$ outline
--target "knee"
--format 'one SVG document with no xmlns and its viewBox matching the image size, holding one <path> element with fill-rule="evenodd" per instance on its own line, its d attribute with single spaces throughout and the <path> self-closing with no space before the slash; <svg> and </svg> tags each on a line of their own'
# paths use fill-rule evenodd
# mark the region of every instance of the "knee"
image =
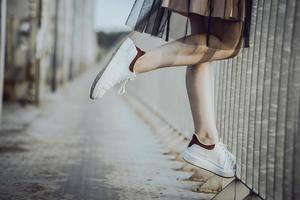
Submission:
<svg viewBox="0 0 300 200">
<path fill-rule="evenodd" d="M 195 41 L 182 39 L 179 44 L 179 48 L 178 46 L 176 54 L 187 55 L 187 56 L 194 55 L 194 54 L 199 53 L 199 44 Z"/>
<path fill-rule="evenodd" d="M 180 52 L 176 52 L 183 55 L 191 56 L 195 56 L 200 55 L 208 49 L 208 48 L 206 45 L 206 39 L 205 35 L 201 34 L 196 34 L 198 35 L 192 35 L 187 38 L 189 39 L 183 38 L 181 38 L 178 50 Z"/>
<path fill-rule="evenodd" d="M 233 51 L 229 56 L 228 58 L 233 58 L 237 56 L 240 50 L 240 48 L 234 50 Z"/>
<path fill-rule="evenodd" d="M 175 53 L 176 54 L 182 55 L 189 56 L 190 59 L 195 61 L 195 63 L 201 62 L 199 63 L 201 63 L 209 61 L 209 60 L 215 56 L 216 52 L 218 52 L 217 54 L 221 54 L 220 55 L 215 57 L 227 57 L 231 55 L 236 56 L 232 54 L 236 52 L 225 50 L 221 50 L 219 53 L 218 49 L 222 49 L 221 47 L 223 44 L 221 40 L 216 36 L 212 35 L 210 35 L 209 40 L 209 48 L 206 43 L 207 39 L 206 34 L 197 34 L 195 35 L 191 35 L 187 38 L 189 39 L 183 38 L 181 38 L 179 44 L 180 45 Z"/>
<path fill-rule="evenodd" d="M 219 50 L 215 52 L 211 60 L 220 60 L 229 59 L 234 57 L 237 56 L 237 55 L 239 51 L 239 49 L 233 49 L 231 50 Z"/>
<path fill-rule="evenodd" d="M 206 43 L 205 44 L 206 39 L 206 35 L 204 34 L 196 34 L 192 35 L 187 36 L 189 37 L 184 37 L 179 40 L 184 44 L 194 46 L 205 45 Z"/>
</svg>

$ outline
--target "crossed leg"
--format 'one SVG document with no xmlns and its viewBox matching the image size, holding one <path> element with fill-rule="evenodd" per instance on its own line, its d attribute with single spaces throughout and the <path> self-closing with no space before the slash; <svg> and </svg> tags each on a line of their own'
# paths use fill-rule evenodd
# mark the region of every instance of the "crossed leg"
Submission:
<svg viewBox="0 0 300 200">
<path fill-rule="evenodd" d="M 235 49 L 224 50 L 217 48 L 223 45 L 219 39 L 211 35 L 210 38 L 211 45 L 216 48 L 211 48 L 206 46 L 206 34 L 197 34 L 195 35 L 191 35 L 172 42 L 168 43 L 148 52 L 139 58 L 134 65 L 134 69 L 136 73 L 142 73 L 154 70 L 159 68 L 168 67 L 181 66 L 192 65 L 218 60 L 227 59 L 235 56 L 239 51 Z"/>
</svg>

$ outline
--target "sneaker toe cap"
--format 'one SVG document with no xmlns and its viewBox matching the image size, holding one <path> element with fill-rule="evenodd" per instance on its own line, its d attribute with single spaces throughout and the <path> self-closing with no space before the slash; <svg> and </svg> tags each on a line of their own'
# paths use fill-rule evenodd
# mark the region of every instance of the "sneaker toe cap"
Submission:
<svg viewBox="0 0 300 200">
<path fill-rule="evenodd" d="M 97 89 L 96 91 L 94 90 L 90 96 L 91 99 L 96 99 L 100 98 L 104 96 L 106 92 L 106 90 L 102 88 Z"/>
</svg>

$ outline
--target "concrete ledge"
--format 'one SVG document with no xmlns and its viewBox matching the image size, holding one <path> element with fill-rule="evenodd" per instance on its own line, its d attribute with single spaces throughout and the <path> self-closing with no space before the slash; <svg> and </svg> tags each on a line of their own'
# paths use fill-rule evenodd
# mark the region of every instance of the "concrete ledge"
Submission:
<svg viewBox="0 0 300 200">
<path fill-rule="evenodd" d="M 192 172 L 193 174 L 186 181 L 195 181 L 199 182 L 198 188 L 194 188 L 194 192 L 209 193 L 217 193 L 221 191 L 228 183 L 228 181 L 223 181 L 223 179 L 205 170 L 200 169 L 193 166 L 184 162 L 181 157 L 181 152 L 187 147 L 189 140 L 188 138 L 178 131 L 161 116 L 150 107 L 137 97 L 132 94 L 126 94 L 125 99 L 128 103 L 133 109 L 154 131 L 153 131 L 163 147 L 164 151 L 163 150 L 162 154 L 169 155 L 171 159 L 175 160 L 183 164 L 178 168 L 174 170 L 176 170 Z M 231 178 L 229 182 L 233 180 Z"/>
</svg>

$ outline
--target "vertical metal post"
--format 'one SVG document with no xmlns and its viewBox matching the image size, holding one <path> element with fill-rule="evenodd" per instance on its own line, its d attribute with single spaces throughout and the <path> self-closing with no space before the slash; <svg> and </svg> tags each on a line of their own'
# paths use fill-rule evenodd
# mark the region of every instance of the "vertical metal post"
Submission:
<svg viewBox="0 0 300 200">
<path fill-rule="evenodd" d="M 4 79 L 4 66 L 5 48 L 5 42 L 6 24 L 6 0 L 0 0 L 0 28 L 1 26 L 0 35 L 0 127 L 1 129 L 1 124 L 2 106 L 3 91 Z"/>
<path fill-rule="evenodd" d="M 76 56 L 75 54 L 74 56 L 74 50 L 76 38 L 75 39 L 76 35 L 76 14 L 75 16 L 76 12 L 75 13 L 76 9 L 76 0 L 73 0 L 72 3 L 73 3 L 72 16 L 72 28 L 71 26 L 72 31 L 71 35 L 72 39 L 71 40 L 71 44 L 70 63 L 69 76 L 69 80 L 72 80 L 74 75 L 73 76 L 74 70 L 74 62 L 75 64 L 74 60 Z"/>
<path fill-rule="evenodd" d="M 59 6 L 58 0 L 55 0 L 54 25 L 54 42 L 53 47 L 52 64 L 52 73 L 51 88 L 52 92 L 55 92 L 57 88 L 57 45 L 58 27 L 58 4 Z"/>
<path fill-rule="evenodd" d="M 35 64 L 35 100 L 34 100 L 37 105 L 39 104 L 40 100 L 40 89 L 41 79 L 40 64 L 40 60 L 41 59 L 37 58 L 37 42 L 36 40 L 35 49 L 35 55 L 36 59 Z M 37 2 L 38 6 L 37 11 L 37 28 L 36 32 L 37 31 L 41 28 L 42 8 L 42 0 L 38 0 Z M 37 32 L 36 35 L 37 37 Z"/>
<path fill-rule="evenodd" d="M 28 82 L 28 92 L 30 97 L 30 101 L 31 101 L 37 105 L 39 102 L 39 80 L 40 76 L 39 69 L 39 60 L 37 57 L 37 51 L 36 47 L 37 43 L 37 35 L 40 23 L 40 13 L 39 15 L 40 9 L 40 0 L 30 1 L 30 6 L 31 10 L 30 15 L 30 27 L 29 52 L 29 56 L 30 64 L 28 68 L 29 77 Z"/>
</svg>

